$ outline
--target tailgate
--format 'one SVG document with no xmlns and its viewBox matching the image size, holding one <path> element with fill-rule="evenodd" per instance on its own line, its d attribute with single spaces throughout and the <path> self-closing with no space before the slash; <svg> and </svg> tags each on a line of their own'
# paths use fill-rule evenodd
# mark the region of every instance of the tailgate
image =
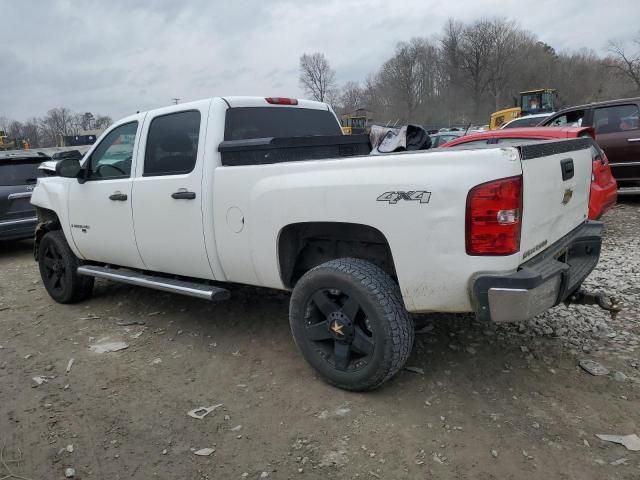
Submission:
<svg viewBox="0 0 640 480">
<path fill-rule="evenodd" d="M 522 261 L 528 260 L 573 230 L 585 221 L 587 217 L 592 170 L 591 138 L 580 138 L 573 140 L 544 142 L 520 146 L 523 176 L 523 208 L 520 255 Z"/>
</svg>

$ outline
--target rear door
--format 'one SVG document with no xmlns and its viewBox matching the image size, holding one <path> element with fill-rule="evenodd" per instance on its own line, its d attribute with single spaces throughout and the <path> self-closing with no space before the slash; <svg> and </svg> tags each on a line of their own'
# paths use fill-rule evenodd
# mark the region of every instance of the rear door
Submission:
<svg viewBox="0 0 640 480">
<path fill-rule="evenodd" d="M 591 138 L 570 140 L 537 142 L 519 147 L 523 174 L 523 210 L 520 254 L 523 260 L 530 258 L 533 254 L 558 240 L 585 221 L 587 217 L 592 169 Z"/>
<path fill-rule="evenodd" d="M 640 178 L 640 127 L 639 123 L 640 111 L 636 103 L 626 104 L 601 107 L 594 109 L 593 116 L 593 126 L 596 132 L 596 140 L 608 157 L 614 177 L 619 180 Z"/>
<path fill-rule="evenodd" d="M 36 216 L 34 207 L 30 203 L 30 198 L 38 177 L 42 175 L 37 168 L 43 159 L 38 158 L 34 159 L 22 159 L 8 158 L 6 159 L 0 159 L 0 222 L 34 221 Z"/>
<path fill-rule="evenodd" d="M 191 103 L 188 109 L 178 106 L 165 109 L 148 114 L 142 138 L 141 159 L 133 188 L 133 212 L 137 244 L 146 268 L 153 271 L 206 279 L 214 278 L 207 255 L 203 224 L 203 167 L 206 158 L 204 148 L 210 100 Z"/>
</svg>

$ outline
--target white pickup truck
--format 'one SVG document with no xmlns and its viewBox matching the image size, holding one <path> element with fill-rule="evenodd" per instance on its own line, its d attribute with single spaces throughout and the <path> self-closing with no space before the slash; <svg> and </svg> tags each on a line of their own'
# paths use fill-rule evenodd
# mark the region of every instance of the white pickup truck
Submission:
<svg viewBox="0 0 640 480">
<path fill-rule="evenodd" d="M 38 213 L 35 252 L 45 288 L 54 300 L 65 304 L 89 298 L 95 277 L 215 300 L 228 298 L 225 282 L 291 290 L 290 323 L 295 342 L 308 362 L 329 382 L 347 390 L 374 389 L 400 371 L 409 356 L 415 334 L 410 312 L 475 312 L 481 322 L 519 321 L 537 315 L 573 295 L 599 260 L 602 224 L 586 221 L 591 175 L 590 138 L 473 150 L 421 151 L 372 156 L 352 155 L 362 151 L 362 138 L 343 136 L 334 112 L 324 103 L 283 98 L 224 97 L 177 105 L 130 116 L 111 126 L 80 161 L 69 159 L 56 164 L 58 176 L 39 179 L 31 200 Z"/>
</svg>

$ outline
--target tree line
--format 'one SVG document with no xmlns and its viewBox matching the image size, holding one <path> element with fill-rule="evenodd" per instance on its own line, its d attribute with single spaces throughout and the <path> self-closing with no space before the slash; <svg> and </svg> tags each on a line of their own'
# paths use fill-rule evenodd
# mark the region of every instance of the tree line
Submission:
<svg viewBox="0 0 640 480">
<path fill-rule="evenodd" d="M 62 146 L 62 136 L 77 135 L 84 131 L 93 130 L 102 130 L 111 125 L 112 119 L 107 115 L 94 114 L 90 112 L 76 113 L 67 108 L 61 107 L 51 109 L 42 117 L 34 117 L 22 122 L 4 117 L 0 117 L 0 128 L 9 138 L 21 141 L 25 141 L 33 148 L 40 148 Z"/>
<path fill-rule="evenodd" d="M 637 51 L 627 51 L 621 43 L 609 42 L 607 55 L 601 56 L 588 49 L 566 52 L 559 52 L 513 21 L 502 18 L 485 18 L 467 24 L 450 18 L 436 38 L 416 38 L 398 43 L 392 56 L 363 80 L 354 80 L 338 86 L 334 69 L 322 52 L 300 56 L 300 85 L 309 97 L 331 103 L 339 114 L 364 108 L 373 112 L 373 118 L 379 122 L 417 123 L 422 125 L 487 124 L 491 112 L 513 106 L 519 92 L 541 88 L 557 88 L 561 107 L 596 101 L 640 95 L 640 32 L 631 44 Z"/>
</svg>

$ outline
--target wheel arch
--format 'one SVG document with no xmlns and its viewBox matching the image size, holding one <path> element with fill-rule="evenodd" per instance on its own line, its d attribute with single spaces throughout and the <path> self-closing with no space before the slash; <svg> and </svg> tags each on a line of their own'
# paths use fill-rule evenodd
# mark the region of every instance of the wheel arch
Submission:
<svg viewBox="0 0 640 480">
<path fill-rule="evenodd" d="M 58 216 L 55 211 L 41 207 L 36 207 L 36 212 L 38 220 L 38 224 L 35 231 L 34 242 L 34 259 L 38 262 L 38 254 L 40 243 L 43 237 L 47 232 L 62 229 L 61 223 Z"/>
<path fill-rule="evenodd" d="M 381 231 L 369 225 L 345 222 L 301 222 L 286 225 L 280 230 L 277 243 L 278 263 L 282 283 L 288 288 L 292 288 L 303 274 L 312 268 L 325 262 L 339 258 L 351 257 L 366 260 L 378 266 L 397 281 L 396 271 L 390 246 L 388 240 Z"/>
</svg>

